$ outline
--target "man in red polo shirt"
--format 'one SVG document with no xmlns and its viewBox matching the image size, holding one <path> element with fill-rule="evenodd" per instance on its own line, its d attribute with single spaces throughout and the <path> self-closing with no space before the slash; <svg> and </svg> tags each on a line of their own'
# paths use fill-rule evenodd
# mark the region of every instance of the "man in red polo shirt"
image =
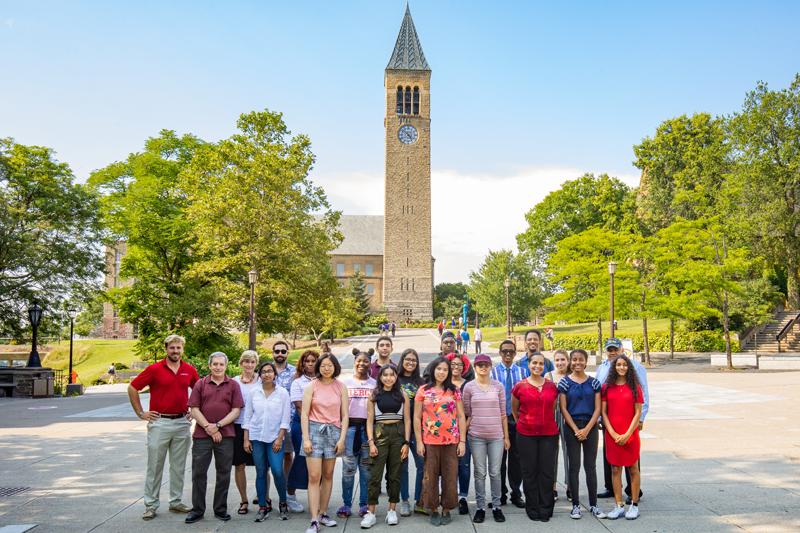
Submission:
<svg viewBox="0 0 800 533">
<path fill-rule="evenodd" d="M 188 404 L 196 421 L 193 437 L 192 456 L 192 509 L 185 519 L 185 523 L 193 523 L 203 518 L 206 506 L 207 473 L 213 454 L 215 463 L 216 477 L 213 505 L 214 516 L 223 521 L 228 521 L 232 517 L 227 512 L 227 500 L 233 459 L 235 430 L 233 423 L 244 406 L 244 402 L 239 384 L 226 375 L 228 359 L 224 352 L 213 352 L 209 358 L 210 374 L 197 382 L 192 391 Z"/>
<path fill-rule="evenodd" d="M 189 448 L 190 436 L 190 420 L 187 416 L 189 390 L 199 379 L 196 369 L 191 365 L 181 360 L 186 339 L 177 335 L 170 335 L 165 340 L 166 358 L 149 366 L 132 381 L 128 388 L 130 402 L 137 416 L 148 423 L 147 447 L 148 457 L 144 493 L 145 511 L 142 518 L 146 520 L 153 519 L 160 504 L 159 497 L 164 464 L 168 450 L 170 457 L 170 494 L 169 511 L 187 514 L 190 509 L 181 501 L 183 490 L 186 456 Z M 139 393 L 146 386 L 150 387 L 149 411 L 143 411 Z"/>
</svg>

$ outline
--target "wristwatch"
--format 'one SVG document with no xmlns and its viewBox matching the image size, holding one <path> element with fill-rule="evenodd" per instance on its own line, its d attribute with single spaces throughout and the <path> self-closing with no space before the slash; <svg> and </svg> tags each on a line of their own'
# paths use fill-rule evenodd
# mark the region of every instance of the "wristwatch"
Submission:
<svg viewBox="0 0 800 533">
<path fill-rule="evenodd" d="M 217 429 L 221 429 L 222 427 L 218 421 L 216 424 L 215 422 L 215 424 L 217 428 Z"/>
<path fill-rule="evenodd" d="M 406 440 L 404 440 L 402 444 L 403 445 L 409 445 L 410 447 L 410 442 Z"/>
</svg>

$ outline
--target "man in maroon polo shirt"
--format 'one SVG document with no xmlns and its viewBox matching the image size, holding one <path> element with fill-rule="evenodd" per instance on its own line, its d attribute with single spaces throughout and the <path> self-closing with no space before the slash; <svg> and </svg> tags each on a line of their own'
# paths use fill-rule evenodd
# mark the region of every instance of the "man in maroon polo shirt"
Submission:
<svg viewBox="0 0 800 533">
<path fill-rule="evenodd" d="M 199 380 L 193 388 L 188 404 L 196 423 L 193 435 L 192 459 L 192 509 L 185 519 L 185 523 L 193 523 L 203 518 L 206 506 L 207 473 L 213 453 L 216 472 L 216 481 L 213 502 L 214 515 L 220 520 L 227 521 L 231 518 L 227 511 L 227 499 L 230 482 L 233 457 L 235 431 L 233 424 L 244 406 L 244 402 L 239 384 L 226 376 L 228 357 L 222 352 L 213 352 L 209 358 L 210 375 Z"/>
<path fill-rule="evenodd" d="M 129 400 L 138 418 L 147 421 L 147 445 L 148 455 L 144 494 L 145 513 L 141 517 L 146 520 L 153 519 L 159 506 L 159 497 L 164 464 L 168 450 L 170 457 L 170 497 L 169 508 L 171 512 L 187 513 L 190 509 L 181 501 L 183 489 L 185 466 L 190 439 L 190 421 L 187 415 L 189 390 L 199 379 L 196 369 L 191 365 L 181 360 L 186 339 L 177 335 L 170 335 L 165 340 L 166 358 L 149 366 L 132 381 L 128 388 Z M 143 410 L 139 393 L 146 386 L 150 387 L 149 411 Z"/>
</svg>

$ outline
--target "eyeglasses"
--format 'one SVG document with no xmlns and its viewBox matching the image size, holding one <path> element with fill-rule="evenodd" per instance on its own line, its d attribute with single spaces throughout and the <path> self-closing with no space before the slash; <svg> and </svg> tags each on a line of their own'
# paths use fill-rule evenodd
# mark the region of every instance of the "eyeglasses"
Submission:
<svg viewBox="0 0 800 533">
<path fill-rule="evenodd" d="M 273 353 L 276 354 L 286 354 L 287 352 L 287 350 L 283 349 L 285 350 L 273 350 Z"/>
<path fill-rule="evenodd" d="M 492 365 L 488 363 L 478 363 L 474 365 L 477 368 L 485 369 L 490 367 Z"/>
<path fill-rule="evenodd" d="M 501 353 L 504 354 L 515 354 L 516 352 L 516 350 L 511 349 L 507 349 L 505 350 L 501 350 Z"/>
<path fill-rule="evenodd" d="M 464 367 L 463 363 L 451 363 L 451 367 L 455 367 L 462 368 Z"/>
</svg>

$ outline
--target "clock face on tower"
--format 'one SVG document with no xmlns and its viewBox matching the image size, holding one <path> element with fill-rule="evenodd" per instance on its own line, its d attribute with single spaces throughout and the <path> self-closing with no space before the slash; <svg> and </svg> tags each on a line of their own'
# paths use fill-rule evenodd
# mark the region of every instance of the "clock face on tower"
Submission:
<svg viewBox="0 0 800 533">
<path fill-rule="evenodd" d="M 400 127 L 398 131 L 398 136 L 399 140 L 405 144 L 410 144 L 416 141 L 418 137 L 418 133 L 415 127 L 407 124 Z"/>
</svg>

